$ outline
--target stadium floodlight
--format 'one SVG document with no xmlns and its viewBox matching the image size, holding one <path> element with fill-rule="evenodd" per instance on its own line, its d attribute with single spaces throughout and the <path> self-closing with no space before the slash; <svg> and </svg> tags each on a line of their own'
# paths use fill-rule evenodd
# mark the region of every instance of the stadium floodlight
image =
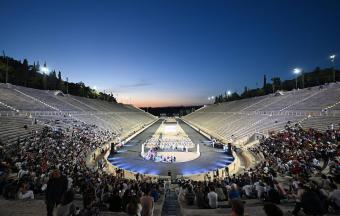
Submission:
<svg viewBox="0 0 340 216">
<path fill-rule="evenodd" d="M 336 80 L 336 76 L 335 73 L 336 75 L 335 70 L 335 60 L 336 56 L 337 55 L 333 54 L 329 56 L 330 59 L 333 64 L 332 68 L 333 66 L 333 82 L 337 81 Z"/>
<path fill-rule="evenodd" d="M 39 68 L 39 71 L 43 73 L 44 74 L 50 73 L 49 72 L 49 71 L 48 67 L 42 66 Z"/>
<path fill-rule="evenodd" d="M 298 75 L 303 71 L 299 68 L 294 68 L 293 71 L 294 74 L 296 74 L 296 80 L 295 78 L 296 82 L 296 88 L 297 90 L 298 82 Z"/>
<path fill-rule="evenodd" d="M 226 93 L 227 100 L 231 95 L 232 93 L 229 89 Z"/>
<path fill-rule="evenodd" d="M 300 74 L 302 70 L 299 68 L 294 68 L 293 71 L 293 73 L 298 75 L 299 74 Z"/>
<path fill-rule="evenodd" d="M 334 54 L 332 55 L 330 55 L 329 57 L 333 63 L 335 60 L 336 55 Z"/>
<path fill-rule="evenodd" d="M 213 102 L 215 97 L 213 96 L 209 97 L 208 96 L 208 100 Z"/>
</svg>

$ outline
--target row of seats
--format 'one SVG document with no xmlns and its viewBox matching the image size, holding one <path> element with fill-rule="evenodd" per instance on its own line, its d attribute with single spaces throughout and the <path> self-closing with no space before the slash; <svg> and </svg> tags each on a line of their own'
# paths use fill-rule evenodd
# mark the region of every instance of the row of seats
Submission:
<svg viewBox="0 0 340 216">
<path fill-rule="evenodd" d="M 1 123 L 0 130 L 0 139 L 6 144 L 12 144 L 16 139 L 16 137 L 24 137 L 28 135 L 32 129 L 38 129 L 42 127 L 41 124 L 49 124 L 52 120 L 54 127 L 65 128 L 69 126 L 64 120 L 67 118 L 76 119 L 89 124 L 95 124 L 103 129 L 109 130 L 118 134 L 122 138 L 138 130 L 154 121 L 156 117 L 139 109 L 134 106 L 81 97 L 69 95 L 66 95 L 59 91 L 48 91 L 29 88 L 8 84 L 0 83 L 0 119 Z M 38 124 L 31 124 L 37 120 Z M 61 121 L 54 122 L 59 119 L 64 119 Z M 23 128 L 26 124 L 26 129 Z"/>
<path fill-rule="evenodd" d="M 42 125 L 38 124 L 37 123 L 36 125 L 34 120 L 26 117 L 14 116 L 1 116 L 0 119 L 0 143 L 7 145 L 9 145 L 14 144 L 18 142 L 22 142 L 24 138 L 28 136 L 32 133 L 38 132 L 42 129 Z"/>
<path fill-rule="evenodd" d="M 208 132 L 212 132 L 225 139 L 235 140 L 246 138 L 251 136 L 255 133 L 262 133 L 266 134 L 270 131 L 277 131 L 282 130 L 288 121 L 300 123 L 304 128 L 315 128 L 321 130 L 327 130 L 330 125 L 338 126 L 340 122 L 340 83 L 332 83 L 327 85 L 286 92 L 282 92 L 269 95 L 209 105 L 195 112 L 184 117 L 186 121 Z"/>
<path fill-rule="evenodd" d="M 74 112 L 82 112 L 86 111 L 91 112 L 136 112 L 140 110 L 128 105 L 121 104 L 104 101 L 97 99 L 93 99 L 82 97 L 75 96 L 64 94 L 59 91 L 41 90 L 17 86 L 9 84 L 0 83 L 0 102 L 8 105 L 14 107 L 20 111 L 24 112 L 27 111 L 51 111 Z M 0 105 L 0 111 L 6 111 L 4 107 Z"/>
</svg>

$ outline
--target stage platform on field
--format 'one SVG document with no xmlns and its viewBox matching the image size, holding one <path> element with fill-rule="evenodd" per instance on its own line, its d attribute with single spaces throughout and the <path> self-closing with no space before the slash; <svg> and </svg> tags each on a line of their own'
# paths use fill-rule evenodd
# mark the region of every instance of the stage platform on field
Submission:
<svg viewBox="0 0 340 216">
<path fill-rule="evenodd" d="M 200 156 L 197 158 L 187 162 L 177 163 L 171 163 L 155 162 L 151 160 L 145 160 L 140 156 L 141 146 L 146 140 L 151 138 L 162 123 L 162 119 L 158 121 L 141 133 L 131 140 L 121 149 L 114 155 L 108 156 L 108 161 L 113 165 L 122 169 L 128 170 L 132 172 L 136 172 L 144 174 L 157 175 L 166 176 L 170 170 L 172 174 L 188 176 L 207 172 L 222 168 L 232 163 L 234 159 L 231 154 L 227 154 L 221 149 L 215 149 L 204 144 L 208 139 L 186 124 L 182 120 L 178 119 L 178 123 L 195 145 L 196 144 L 200 144 Z M 196 148 L 194 148 L 188 152 L 196 153 Z"/>
</svg>

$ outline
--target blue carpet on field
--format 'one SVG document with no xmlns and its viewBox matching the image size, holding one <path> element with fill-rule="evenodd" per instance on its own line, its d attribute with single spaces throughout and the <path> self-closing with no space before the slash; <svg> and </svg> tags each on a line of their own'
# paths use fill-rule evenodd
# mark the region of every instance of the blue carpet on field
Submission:
<svg viewBox="0 0 340 216">
<path fill-rule="evenodd" d="M 161 124 L 161 119 L 153 125 L 131 140 L 114 155 L 110 155 L 108 159 L 110 163 L 120 168 L 139 173 L 157 175 L 167 175 L 170 170 L 173 174 L 182 175 L 189 175 L 202 173 L 224 167 L 230 164 L 234 159 L 231 155 L 224 152 L 220 149 L 214 149 L 203 144 L 208 140 L 205 137 L 180 120 L 179 123 L 182 128 L 195 144 L 200 144 L 200 149 L 201 153 L 200 157 L 194 160 L 186 162 L 169 164 L 160 162 L 157 163 L 153 161 L 145 160 L 140 156 L 141 146 L 144 141 L 152 136 Z M 196 151 L 195 147 L 192 151 Z"/>
</svg>

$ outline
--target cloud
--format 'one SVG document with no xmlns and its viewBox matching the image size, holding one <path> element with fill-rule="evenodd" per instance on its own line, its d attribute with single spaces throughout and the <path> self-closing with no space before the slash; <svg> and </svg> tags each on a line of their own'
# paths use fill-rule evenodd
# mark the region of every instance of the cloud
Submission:
<svg viewBox="0 0 340 216">
<path fill-rule="evenodd" d="M 134 83 L 128 84 L 122 84 L 112 88 L 109 88 L 101 89 L 102 91 L 105 90 L 106 92 L 123 93 L 130 93 L 138 91 L 136 92 L 141 92 L 141 91 L 143 87 L 147 87 L 153 85 L 151 82 L 145 80 L 141 80 L 139 81 Z"/>
<path fill-rule="evenodd" d="M 131 84 L 126 84 L 118 86 L 121 88 L 135 88 L 144 87 L 152 85 L 150 82 L 144 80 L 140 80 L 142 81 L 139 81 L 135 83 Z"/>
</svg>

